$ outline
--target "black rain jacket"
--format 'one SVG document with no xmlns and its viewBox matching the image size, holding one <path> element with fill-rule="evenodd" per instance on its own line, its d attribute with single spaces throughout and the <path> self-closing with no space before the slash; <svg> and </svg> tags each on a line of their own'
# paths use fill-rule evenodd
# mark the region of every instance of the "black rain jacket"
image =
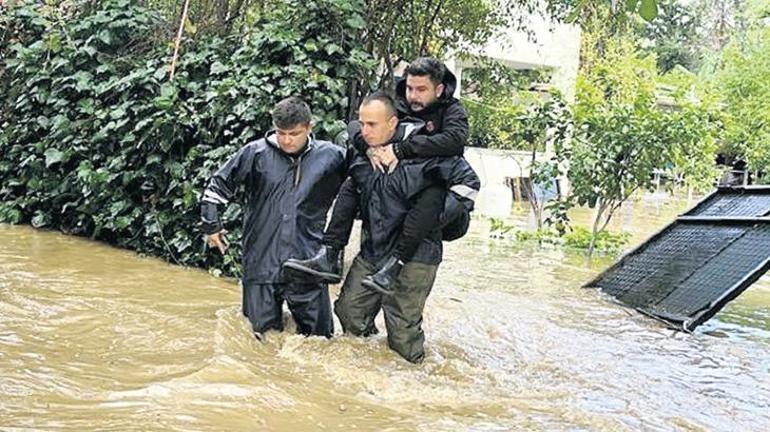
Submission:
<svg viewBox="0 0 770 432">
<path fill-rule="evenodd" d="M 393 254 L 407 213 L 412 206 L 418 194 L 429 186 L 436 184 L 445 184 L 449 191 L 447 203 L 454 201 L 454 205 L 445 204 L 445 212 L 450 209 L 455 212 L 455 216 L 442 215 L 442 219 L 453 220 L 458 213 L 468 214 L 473 208 L 474 200 L 480 187 L 479 178 L 467 162 L 462 157 L 404 159 L 400 161 L 392 173 L 386 173 L 373 169 L 368 158 L 360 152 L 356 152 L 349 169 L 349 174 L 354 180 L 358 193 L 362 221 L 361 256 L 369 262 L 377 265 Z M 439 264 L 442 258 L 442 238 L 441 227 L 437 226 L 421 243 L 412 261 L 427 264 Z M 392 141 L 401 143 L 418 133 L 423 124 L 401 122 Z M 349 137 L 359 136 L 360 124 L 355 120 L 348 127 Z M 348 147 L 353 148 L 353 142 Z"/>
<path fill-rule="evenodd" d="M 416 118 L 425 123 L 424 130 L 418 135 L 413 136 L 398 145 L 398 153 L 405 158 L 439 156 L 451 156 L 462 155 L 468 139 L 469 130 L 467 113 L 459 101 L 453 95 L 457 85 L 457 79 L 451 71 L 447 70 L 443 79 L 444 89 L 437 102 L 419 112 L 412 112 L 406 100 L 406 78 L 400 79 L 396 86 L 396 102 L 399 118 L 404 120 L 410 117 Z"/>
<path fill-rule="evenodd" d="M 349 159 L 344 149 L 329 142 L 310 139 L 302 153 L 298 155 L 290 155 L 282 151 L 278 145 L 274 132 L 269 132 L 266 137 L 244 146 L 212 176 L 204 193 L 201 205 L 202 230 L 209 235 L 222 229 L 218 209 L 218 205 L 226 205 L 241 187 L 244 191 L 242 203 L 244 212 L 242 246 L 243 283 L 276 283 L 285 282 L 281 272 L 281 264 L 289 258 L 305 259 L 320 248 L 328 210 L 346 176 Z"/>
</svg>

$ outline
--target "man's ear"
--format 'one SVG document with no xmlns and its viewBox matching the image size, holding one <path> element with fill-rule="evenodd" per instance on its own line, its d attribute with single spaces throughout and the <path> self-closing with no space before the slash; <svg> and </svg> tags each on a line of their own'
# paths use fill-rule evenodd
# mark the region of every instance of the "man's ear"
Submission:
<svg viewBox="0 0 770 432">
<path fill-rule="evenodd" d="M 436 86 L 436 97 L 439 98 L 443 94 L 445 87 L 446 86 L 442 83 Z"/>
<path fill-rule="evenodd" d="M 397 116 L 395 115 L 393 115 L 388 121 L 389 126 L 391 129 L 395 129 L 397 127 L 399 120 Z"/>
</svg>

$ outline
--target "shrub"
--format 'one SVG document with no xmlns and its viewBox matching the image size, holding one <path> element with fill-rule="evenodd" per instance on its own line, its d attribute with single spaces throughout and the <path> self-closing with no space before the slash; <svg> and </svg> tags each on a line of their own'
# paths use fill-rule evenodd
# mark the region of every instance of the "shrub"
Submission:
<svg viewBox="0 0 770 432">
<path fill-rule="evenodd" d="M 207 36 L 198 40 L 186 40 L 173 82 L 168 79 L 169 53 L 164 24 L 157 13 L 127 0 L 109 0 L 83 16 L 26 1 L 10 8 L 4 19 L 11 23 L 0 36 L 0 44 L 6 64 L 0 78 L 3 94 L 0 106 L 0 221 L 31 224 L 97 239 L 186 265 L 222 264 L 214 254 L 201 254 L 197 225 L 199 195 L 212 172 L 241 145 L 260 137 L 270 128 L 270 107 L 283 97 L 298 93 L 310 103 L 317 119 L 317 136 L 327 138 L 343 128 L 348 81 L 363 76 L 363 70 L 371 66 L 348 25 L 350 11 L 335 14 L 334 0 L 303 1 L 304 8 L 286 8 L 286 17 L 258 23 L 249 33 L 224 37 Z M 228 230 L 239 239 L 241 209 L 233 204 L 225 214 Z M 226 274 L 238 272 L 232 255 L 223 262 Z"/>
</svg>

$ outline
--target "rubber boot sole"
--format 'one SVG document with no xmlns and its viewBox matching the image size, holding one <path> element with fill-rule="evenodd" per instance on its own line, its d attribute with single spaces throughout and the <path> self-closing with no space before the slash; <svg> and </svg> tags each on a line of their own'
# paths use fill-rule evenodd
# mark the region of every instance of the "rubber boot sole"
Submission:
<svg viewBox="0 0 770 432">
<path fill-rule="evenodd" d="M 304 266 L 300 264 L 288 261 L 284 263 L 282 267 L 285 269 L 288 269 L 292 271 L 301 273 L 305 275 L 309 275 L 317 279 L 318 282 L 336 284 L 341 282 L 341 275 L 333 273 L 323 272 Z"/>
</svg>

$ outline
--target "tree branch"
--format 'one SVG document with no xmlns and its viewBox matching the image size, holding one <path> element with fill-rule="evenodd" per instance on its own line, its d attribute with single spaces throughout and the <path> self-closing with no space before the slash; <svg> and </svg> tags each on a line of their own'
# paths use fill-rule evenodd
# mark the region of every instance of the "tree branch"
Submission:
<svg viewBox="0 0 770 432">
<path fill-rule="evenodd" d="M 186 23 L 189 6 L 189 0 L 185 0 L 185 1 L 178 31 L 175 41 L 175 45 L 174 52 L 172 58 L 172 62 L 170 66 L 170 71 L 169 80 L 173 80 L 174 75 L 180 46 L 185 23 Z"/>
<path fill-rule="evenodd" d="M 419 52 L 419 56 L 423 56 L 427 54 L 428 44 L 432 35 L 432 29 L 437 18 L 439 13 L 443 6 L 444 0 L 439 0 L 438 4 L 435 10 L 430 18 L 426 23 L 424 28 L 424 32 L 422 41 Z M 426 9 L 429 10 L 432 2 L 430 0 Z"/>
</svg>

